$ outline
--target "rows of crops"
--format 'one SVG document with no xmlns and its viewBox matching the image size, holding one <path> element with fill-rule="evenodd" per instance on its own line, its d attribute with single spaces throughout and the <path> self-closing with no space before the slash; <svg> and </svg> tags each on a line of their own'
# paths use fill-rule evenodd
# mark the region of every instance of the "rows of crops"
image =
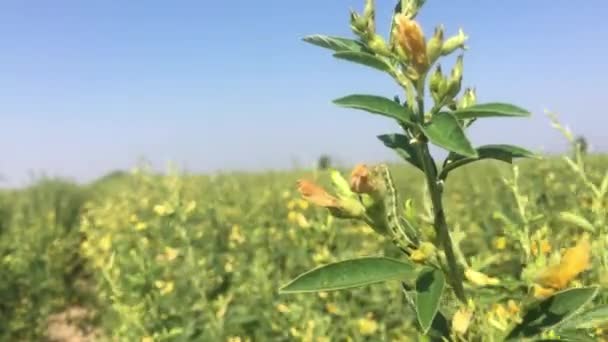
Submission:
<svg viewBox="0 0 608 342">
<path fill-rule="evenodd" d="M 204 341 L 277 341 L 400 340 L 416 331 L 403 317 L 411 314 L 401 299 L 399 282 L 365 287 L 351 291 L 279 296 L 277 290 L 283 284 L 311 267 L 355 256 L 378 254 L 399 257 L 399 251 L 388 241 L 381 241 L 367 226 L 334 219 L 325 211 L 309 206 L 295 191 L 295 180 L 303 176 L 316 177 L 321 185 L 328 181 L 327 171 L 290 173 L 228 174 L 213 176 L 180 175 L 176 172 L 161 177 L 141 169 L 131 174 L 114 174 L 86 187 L 55 180 L 44 180 L 24 190 L 2 192 L 0 198 L 0 333 L 3 340 L 36 340 L 53 333 L 49 318 L 73 308 L 83 308 L 90 314 L 79 329 L 82 333 L 88 325 L 96 335 L 133 341 L 199 340 Z M 585 181 L 559 157 L 519 162 L 516 174 L 508 163 L 480 162 L 455 173 L 446 194 L 449 223 L 456 240 L 466 231 L 460 246 L 463 253 L 489 275 L 507 272 L 520 276 L 519 245 L 511 240 L 513 232 L 529 229 L 533 254 L 550 256 L 571 244 L 580 227 L 559 213 L 569 212 L 596 223 L 605 212 L 606 202 L 598 203 Z M 402 194 L 413 201 L 408 213 L 422 230 L 432 231 L 420 173 L 416 169 L 397 166 L 392 169 Z M 608 161 L 604 156 L 587 157 L 587 183 L 601 183 Z M 483 314 L 501 329 L 518 315 L 505 304 Z M 592 270 L 575 282 L 606 282 L 606 276 Z"/>
</svg>

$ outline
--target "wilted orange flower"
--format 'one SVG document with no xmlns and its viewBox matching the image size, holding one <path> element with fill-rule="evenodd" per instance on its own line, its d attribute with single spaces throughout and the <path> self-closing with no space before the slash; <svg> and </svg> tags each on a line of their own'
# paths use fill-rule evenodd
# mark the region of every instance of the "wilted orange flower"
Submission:
<svg viewBox="0 0 608 342">
<path fill-rule="evenodd" d="M 426 48 L 426 44 L 423 32 L 420 26 L 416 21 L 412 20 L 406 15 L 402 14 L 398 14 L 395 18 L 396 24 L 396 33 L 397 42 L 407 55 L 407 56 L 411 61 L 414 67 L 418 72 L 422 72 L 427 68 L 429 63 Z"/>
<path fill-rule="evenodd" d="M 351 174 L 350 183 L 350 187 L 353 192 L 360 193 L 369 193 L 375 190 L 375 187 L 370 177 L 370 171 L 368 167 L 363 164 L 358 164 L 353 170 Z"/>
<path fill-rule="evenodd" d="M 566 250 L 559 264 L 551 266 L 541 273 L 536 282 L 543 286 L 558 290 L 565 288 L 569 282 L 589 267 L 591 257 L 590 252 L 591 248 L 588 235 L 585 235 L 575 246 Z"/>
<path fill-rule="evenodd" d="M 338 199 L 328 193 L 320 186 L 311 181 L 307 180 L 300 180 L 297 182 L 298 190 L 304 199 L 314 204 L 322 207 L 333 208 L 338 207 Z"/>
</svg>

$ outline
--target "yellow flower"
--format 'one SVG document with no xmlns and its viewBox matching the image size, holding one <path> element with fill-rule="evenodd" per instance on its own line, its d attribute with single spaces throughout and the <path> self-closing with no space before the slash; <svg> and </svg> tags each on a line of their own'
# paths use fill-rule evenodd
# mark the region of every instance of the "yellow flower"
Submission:
<svg viewBox="0 0 608 342">
<path fill-rule="evenodd" d="M 175 249 L 170 247 L 165 247 L 164 253 L 160 255 L 159 255 L 158 259 L 162 261 L 173 261 L 179 254 L 178 250 Z"/>
<path fill-rule="evenodd" d="M 155 286 L 160 290 L 160 294 L 164 296 L 174 291 L 174 285 L 173 281 L 165 281 L 159 280 L 155 282 Z"/>
<path fill-rule="evenodd" d="M 143 230 L 147 229 L 148 225 L 144 222 L 137 222 L 135 225 L 135 230 L 139 231 L 143 231 Z"/>
<path fill-rule="evenodd" d="M 466 308 L 460 308 L 454 315 L 452 321 L 452 328 L 455 332 L 459 334 L 463 334 L 467 331 L 470 324 L 473 312 Z"/>
<path fill-rule="evenodd" d="M 469 281 L 475 285 L 479 286 L 498 285 L 500 282 L 500 280 L 496 278 L 487 276 L 486 274 L 476 271 L 472 269 L 467 269 L 465 272 L 465 276 Z"/>
<path fill-rule="evenodd" d="M 174 210 L 170 205 L 166 204 L 157 204 L 159 205 L 155 205 L 153 209 L 156 214 L 160 216 L 167 216 L 173 214 Z"/>
<path fill-rule="evenodd" d="M 379 327 L 377 322 L 372 318 L 371 314 L 369 314 L 364 318 L 360 318 L 357 322 L 359 331 L 362 335 L 366 336 L 368 335 L 372 335 L 377 331 Z"/>
<path fill-rule="evenodd" d="M 318 296 L 323 299 L 326 299 L 328 297 L 328 293 L 323 291 L 319 292 L 318 291 Z"/>
<path fill-rule="evenodd" d="M 291 210 L 288 214 L 288 221 L 293 222 L 297 222 L 298 212 L 292 211 Z"/>
<path fill-rule="evenodd" d="M 144 336 L 146 337 L 142 337 L 141 342 L 152 342 L 154 341 L 152 337 L 148 336 Z"/>
<path fill-rule="evenodd" d="M 338 306 L 334 303 L 326 303 L 325 308 L 327 312 L 331 314 L 338 315 L 340 314 L 340 310 Z"/>
<path fill-rule="evenodd" d="M 185 209 L 185 213 L 188 214 L 195 210 L 197 205 L 196 201 L 192 200 L 186 205 Z"/>
<path fill-rule="evenodd" d="M 302 228 L 309 228 L 310 226 L 310 224 L 306 218 L 302 213 L 298 213 L 297 218 L 298 225 Z"/>
<path fill-rule="evenodd" d="M 306 210 L 309 206 L 309 202 L 308 202 L 304 200 L 300 199 L 297 203 L 301 210 Z"/>
<path fill-rule="evenodd" d="M 107 234 L 100 240 L 99 245 L 99 247 L 104 251 L 106 252 L 109 251 L 112 245 L 112 240 L 110 235 L 108 234 Z"/>
<path fill-rule="evenodd" d="M 245 238 L 242 233 L 241 227 L 240 226 L 235 224 L 236 225 L 233 225 L 229 236 L 229 240 L 234 243 L 238 245 L 242 244 L 245 242 Z"/>
<path fill-rule="evenodd" d="M 537 279 L 536 282 L 542 286 L 551 288 L 555 290 L 560 290 L 566 287 L 570 281 L 571 281 L 588 268 L 590 264 L 590 248 L 589 235 L 585 234 L 575 246 L 566 250 L 559 264 L 551 266 L 544 270 Z"/>
<path fill-rule="evenodd" d="M 427 54 L 426 43 L 423 32 L 420 26 L 416 21 L 412 20 L 405 14 L 398 14 L 395 18 L 396 23 L 395 30 L 395 37 L 397 42 L 406 54 L 415 70 L 422 74 L 428 67 L 429 63 Z"/>
<path fill-rule="evenodd" d="M 277 311 L 281 313 L 289 313 L 290 311 L 289 307 L 287 305 L 280 303 L 281 304 L 277 304 L 276 307 Z"/>
<path fill-rule="evenodd" d="M 507 238 L 503 236 L 502 237 L 498 237 L 494 239 L 494 247 L 499 250 L 503 250 L 506 248 L 507 242 Z"/>
<path fill-rule="evenodd" d="M 294 210 L 297 204 L 298 203 L 294 200 L 290 200 L 287 204 L 287 209 L 291 211 L 292 210 Z"/>
</svg>

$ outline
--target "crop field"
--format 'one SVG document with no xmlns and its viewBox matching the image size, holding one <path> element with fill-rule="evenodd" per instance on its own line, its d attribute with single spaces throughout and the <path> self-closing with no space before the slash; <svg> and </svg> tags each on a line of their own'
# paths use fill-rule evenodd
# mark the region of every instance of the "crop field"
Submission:
<svg viewBox="0 0 608 342">
<path fill-rule="evenodd" d="M 15 3 L 0 11 L 8 43 L 0 64 L 10 86 L 3 90 L 2 151 L 0 202 L 0 341 L 223 342 L 376 342 L 608 341 L 608 170 L 600 84 L 602 27 L 587 24 L 605 19 L 598 12 L 567 2 L 543 6 L 526 2 L 493 5 L 433 1 L 426 13 L 426 0 L 359 1 L 360 9 L 343 10 L 339 29 L 336 2 L 309 2 L 290 8 L 270 2 L 198 2 L 163 7 L 125 3 L 70 8 L 40 3 L 35 9 Z M 552 129 L 560 133 L 567 147 L 559 149 L 552 139 L 529 119 L 538 103 L 554 100 L 577 121 L 577 136 L 552 112 L 546 111 Z M 347 116 L 329 121 L 315 91 L 331 93 L 358 87 L 331 100 L 332 105 L 393 124 L 390 131 Z M 269 167 L 286 161 L 288 155 L 309 160 L 318 156 L 314 167 L 255 172 L 244 165 Z M 19 188 L 10 186 L 28 169 L 37 167 L 77 178 L 39 177 Z M 368 74 L 354 79 L 356 67 L 375 73 L 396 87 L 386 94 L 366 89 L 382 84 Z M 326 64 L 287 42 L 298 35 L 301 44 L 329 54 Z M 460 17 L 479 35 L 477 57 L 469 59 L 470 42 Z M 387 150 L 384 157 L 362 146 L 363 135 L 374 131 L 374 142 Z M 160 157 L 195 167 L 154 169 Z M 136 152 L 153 158 L 125 171 Z M 314 25 L 324 31 L 344 34 L 301 33 Z M 499 122 L 516 117 L 522 129 Z M 337 60 L 354 69 L 338 69 Z M 543 146 L 540 152 L 522 146 Z M 335 161 L 347 157 L 354 165 Z M 479 145 L 477 140 L 497 140 Z"/>
<path fill-rule="evenodd" d="M 359 256 L 384 255 L 399 258 L 400 250 L 361 223 L 335 219 L 326 211 L 309 205 L 296 191 L 296 179 L 315 176 L 322 185 L 328 180 L 328 170 L 303 170 L 297 173 L 223 174 L 215 176 L 184 175 L 174 172 L 161 177 L 140 168 L 129 174 L 114 174 L 84 187 L 57 180 L 44 180 L 23 190 L 0 193 L 0 248 L 2 275 L 0 286 L 0 329 L 2 340 L 38 340 L 63 328 L 69 333 L 130 341 L 367 341 L 407 341 L 403 336 L 416 336 L 415 321 L 406 319 L 414 313 L 405 305 L 398 282 L 388 282 L 346 291 L 279 296 L 278 289 L 295 276 L 315 266 Z M 561 157 L 549 157 L 516 163 L 517 174 L 511 165 L 494 161 L 480 162 L 458 171 L 445 191 L 448 220 L 455 240 L 467 261 L 489 276 L 529 278 L 524 271 L 532 272 L 569 245 L 582 229 L 594 230 L 593 259 L 599 259 L 605 252 L 594 247 L 605 239 L 606 195 L 599 203 L 587 184 Z M 397 186 L 410 205 L 406 214 L 424 231 L 432 232 L 428 208 L 423 193 L 422 173 L 412 167 L 391 166 Z M 519 316 L 517 303 L 481 294 L 474 301 L 490 301 L 489 308 L 475 319 L 491 321 L 491 329 L 504 330 Z M 605 194 L 608 157 L 593 155 L 586 157 L 588 182 L 601 185 Z M 537 266 L 526 268 L 521 263 L 522 246 L 514 236 L 523 231 L 530 231 L 529 253 Z M 607 283 L 606 274 L 595 268 L 576 280 L 574 284 Z M 63 319 L 63 326 L 57 327 L 56 315 L 79 310 L 78 320 Z M 564 212 L 583 217 L 591 227 L 563 216 Z"/>
</svg>

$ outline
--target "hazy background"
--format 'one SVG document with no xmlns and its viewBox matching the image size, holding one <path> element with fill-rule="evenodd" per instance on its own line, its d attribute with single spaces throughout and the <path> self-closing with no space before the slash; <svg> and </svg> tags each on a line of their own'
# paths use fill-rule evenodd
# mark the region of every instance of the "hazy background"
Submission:
<svg viewBox="0 0 608 342">
<path fill-rule="evenodd" d="M 169 160 L 195 172 L 237 169 L 258 170 L 310 165 L 321 153 L 328 153 L 343 163 L 395 159 L 374 136 L 397 130 L 391 120 L 333 106 L 332 99 L 353 93 L 370 93 L 391 97 L 399 91 L 390 78 L 376 72 L 332 58 L 329 51 L 301 42 L 303 36 L 316 33 L 349 36 L 348 9 L 362 10 L 364 0 L 252 1 L 57 1 L 8 1 L 0 3 L 0 173 L 5 177 L 0 186 L 14 186 L 26 183 L 30 171 L 66 176 L 85 182 L 114 169 L 130 168 L 143 156 L 161 170 Z M 567 149 L 564 139 L 551 128 L 543 110 L 553 110 L 577 133 L 585 136 L 594 150 L 607 150 L 606 71 L 608 1 L 600 0 L 439 1 L 429 0 L 418 18 L 429 36 L 437 23 L 444 23 L 448 37 L 462 26 L 470 38 L 465 58 L 464 85 L 477 87 L 479 101 L 509 101 L 535 112 L 532 119 L 485 119 L 471 130 L 474 143 L 518 143 L 531 149 L 558 152 Z M 377 0 L 380 31 L 386 34 L 394 1 Z"/>
</svg>

